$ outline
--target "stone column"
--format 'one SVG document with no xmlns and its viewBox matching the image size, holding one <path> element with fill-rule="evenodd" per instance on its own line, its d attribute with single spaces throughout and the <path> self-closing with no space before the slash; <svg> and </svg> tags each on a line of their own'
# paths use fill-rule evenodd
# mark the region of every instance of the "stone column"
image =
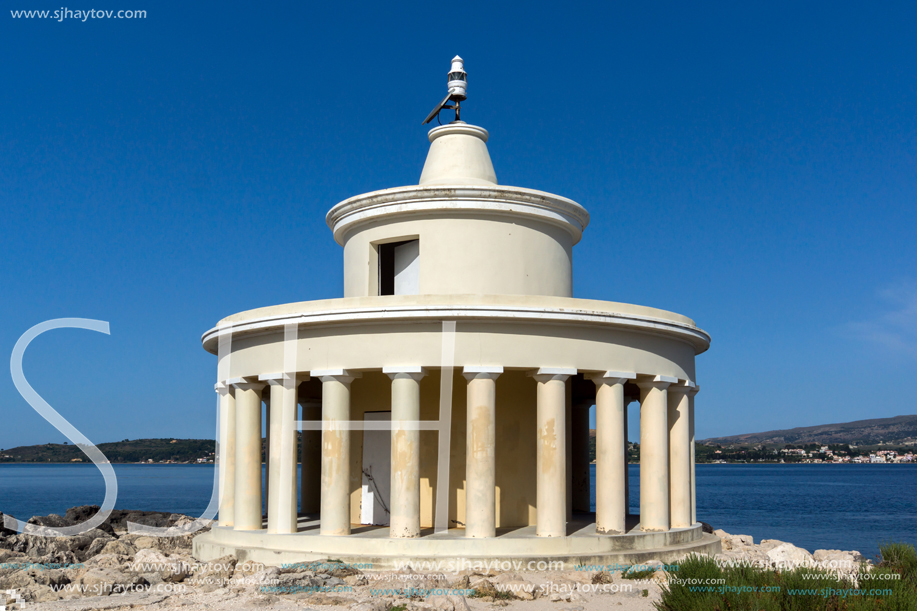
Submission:
<svg viewBox="0 0 917 611">
<path fill-rule="evenodd" d="M 499 366 L 465 366 L 463 372 L 467 382 L 466 477 L 465 515 L 465 537 L 472 538 L 495 537 L 496 522 L 495 469 L 496 465 L 495 456 L 496 431 L 495 420 L 495 381 L 504 370 Z"/>
<path fill-rule="evenodd" d="M 236 434 L 234 492 L 234 530 L 262 530 L 262 438 L 261 433 L 262 411 L 262 401 L 261 394 L 265 384 L 253 378 L 235 378 L 229 381 L 235 390 Z"/>
<path fill-rule="evenodd" d="M 688 393 L 688 397 L 690 450 L 690 467 L 691 489 L 691 525 L 697 523 L 696 508 L 695 457 L 695 435 L 694 420 L 695 416 L 694 405 L 694 400 L 695 396 L 699 390 L 699 386 L 695 385 Z"/>
<path fill-rule="evenodd" d="M 350 429 L 346 422 L 350 421 L 350 384 L 358 375 L 346 369 L 312 371 L 311 375 L 322 380 L 322 448 L 321 471 L 321 515 L 320 535 L 349 535 L 351 531 L 350 488 Z"/>
<path fill-rule="evenodd" d="M 589 456 L 590 439 L 589 414 L 592 403 L 590 401 L 578 403 L 572 407 L 571 435 L 567 437 L 571 442 L 570 452 L 572 456 L 571 461 L 572 487 L 572 508 L 573 512 L 590 513 L 591 509 L 590 461 Z"/>
<path fill-rule="evenodd" d="M 676 378 L 665 376 L 641 376 L 636 383 L 641 390 L 641 409 L 640 476 L 640 525 L 642 531 L 665 531 L 670 529 L 669 505 L 667 400 L 666 390 L 671 384 L 677 382 Z"/>
<path fill-rule="evenodd" d="M 617 534 L 624 533 L 626 529 L 626 517 L 628 513 L 626 443 L 627 436 L 626 423 L 626 402 L 624 396 L 624 385 L 627 380 L 636 379 L 635 373 L 609 372 L 586 376 L 594 381 L 596 388 L 596 530 L 597 534 Z"/>
<path fill-rule="evenodd" d="M 689 399 L 687 394 L 693 384 L 689 382 L 690 386 L 686 384 L 673 384 L 667 388 L 667 406 L 669 486 L 669 503 L 671 528 L 686 528 L 691 525 L 690 498 L 691 500 L 690 455 Z"/>
<path fill-rule="evenodd" d="M 302 430 L 300 489 L 301 504 L 300 511 L 304 514 L 320 514 L 322 446 L 322 433 L 321 429 L 309 430 Z M 300 403 L 302 408 L 301 421 L 322 421 L 322 404 L 320 399 L 301 398 Z"/>
<path fill-rule="evenodd" d="M 296 424 L 298 386 L 303 379 L 295 373 L 278 373 L 259 376 L 259 380 L 270 383 L 269 421 L 270 427 L 268 454 L 268 533 L 289 534 L 297 531 Z"/>
<path fill-rule="evenodd" d="M 392 379 L 391 400 L 391 471 L 390 494 L 390 538 L 414 538 L 420 536 L 420 431 L 416 422 L 420 420 L 420 381 L 426 374 L 421 366 L 385 367 L 382 371 Z"/>
<path fill-rule="evenodd" d="M 235 449 L 235 399 L 233 393 L 233 389 L 224 382 L 220 382 L 214 387 L 219 394 L 219 412 L 220 434 L 219 459 L 219 526 L 232 528 L 234 520 Z"/>
<path fill-rule="evenodd" d="M 532 375 L 537 383 L 536 473 L 536 536 L 559 537 L 566 536 L 567 487 L 566 482 L 566 380 L 576 373 L 575 369 L 542 368 Z"/>
</svg>

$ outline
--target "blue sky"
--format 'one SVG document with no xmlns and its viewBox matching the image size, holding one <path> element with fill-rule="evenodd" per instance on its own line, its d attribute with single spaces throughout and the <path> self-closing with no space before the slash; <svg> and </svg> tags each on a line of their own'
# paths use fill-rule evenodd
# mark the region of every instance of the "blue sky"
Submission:
<svg viewBox="0 0 917 611">
<path fill-rule="evenodd" d="M 462 117 L 491 131 L 489 146 L 500 182 L 567 195 L 589 209 L 593 221 L 575 251 L 575 296 L 650 305 L 689 315 L 714 337 L 711 350 L 698 358 L 697 434 L 704 437 L 913 413 L 917 354 L 917 49 L 914 3 L 705 3 L 348 3 L 113 3 L 106 1 L 69 9 L 145 9 L 147 19 L 27 20 L 0 13 L 0 210 L 0 356 L 9 354 L 22 332 L 47 318 L 82 317 L 110 321 L 111 336 L 76 330 L 55 331 L 37 338 L 25 356 L 25 374 L 37 391 L 94 442 L 143 437 L 211 437 L 214 429 L 215 358 L 201 349 L 199 336 L 224 315 L 259 306 L 342 295 L 341 251 L 324 223 L 324 213 L 339 200 L 370 190 L 416 183 L 428 148 L 422 119 L 442 96 L 451 56 L 465 57 L 470 97 Z M 0 447 L 64 440 L 20 398 L 8 374 L 0 375 Z M 3 9 L 60 9 L 32 0 L 10 0 Z"/>
</svg>

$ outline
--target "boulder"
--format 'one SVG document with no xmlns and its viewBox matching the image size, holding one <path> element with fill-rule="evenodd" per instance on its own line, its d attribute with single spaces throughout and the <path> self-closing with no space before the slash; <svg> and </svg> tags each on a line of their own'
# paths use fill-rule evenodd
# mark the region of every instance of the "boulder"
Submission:
<svg viewBox="0 0 917 611">
<path fill-rule="evenodd" d="M 150 549 L 143 549 L 136 552 L 133 560 L 125 567 L 128 571 L 142 575 L 149 581 L 149 575 L 156 575 L 155 582 L 180 583 L 192 574 L 195 561 L 189 557 L 176 555 L 172 557 L 167 557 L 158 551 Z"/>
<path fill-rule="evenodd" d="M 37 584 L 30 571 L 17 570 L 0 577 L 0 591 L 11 590 L 21 591 L 28 587 Z"/>
<path fill-rule="evenodd" d="M 737 535 L 733 535 L 733 540 L 749 546 L 754 545 L 754 541 L 752 536 L 739 534 Z"/>
<path fill-rule="evenodd" d="M 487 597 L 497 597 L 497 590 L 492 582 L 485 578 L 480 578 L 476 581 L 472 578 L 472 586 L 478 596 Z"/>
<path fill-rule="evenodd" d="M 745 547 L 754 545 L 753 537 L 749 535 L 732 535 L 722 530 L 717 530 L 712 533 L 721 538 L 723 551 L 729 551 L 737 549 L 741 549 Z"/>
<path fill-rule="evenodd" d="M 64 518 L 72 524 L 78 524 L 86 521 L 98 513 L 101 508 L 97 505 L 87 505 L 70 508 L 66 512 Z M 115 534 L 108 519 L 97 527 L 97 528 L 111 535 Z"/>
<path fill-rule="evenodd" d="M 0 511 L 0 541 L 3 537 L 11 535 L 16 534 L 16 531 L 6 528 L 4 521 L 4 514 Z"/>
<path fill-rule="evenodd" d="M 275 589 L 274 593 L 282 595 L 316 591 L 316 589 L 328 583 L 308 572 L 300 572 L 298 573 L 284 573 L 269 577 L 270 580 L 277 580 L 269 586 Z"/>
<path fill-rule="evenodd" d="M 766 552 L 772 549 L 781 545 L 785 544 L 785 542 L 778 540 L 768 539 L 764 539 L 759 543 L 759 547 Z"/>
<path fill-rule="evenodd" d="M 193 519 L 181 514 L 173 514 L 162 512 L 127 510 L 114 509 L 103 524 L 97 527 L 111 534 L 120 533 L 126 533 L 128 528 L 127 521 L 147 526 L 166 527 L 176 523 L 193 521 Z M 63 518 L 72 524 L 83 522 L 95 515 L 101 508 L 97 505 L 85 505 L 68 509 Z"/>
<path fill-rule="evenodd" d="M 76 523 L 57 514 L 50 514 L 47 516 L 34 516 L 28 520 L 28 524 L 33 524 L 48 527 L 58 528 L 72 526 Z"/>
<path fill-rule="evenodd" d="M 780 544 L 769 548 L 766 553 L 772 564 L 775 568 L 785 570 L 793 569 L 802 566 L 812 566 L 814 563 L 814 558 L 808 551 L 797 547 L 789 543 L 781 542 Z M 762 540 L 762 548 L 764 543 Z"/>
<path fill-rule="evenodd" d="M 101 554 L 108 543 L 116 539 L 98 537 L 92 541 L 89 547 L 81 551 L 80 555 L 82 560 L 87 560 Z"/>
<path fill-rule="evenodd" d="M 154 549 L 167 554 L 180 553 L 191 555 L 193 538 L 199 534 L 206 531 L 201 530 L 189 535 L 161 537 L 157 537 L 136 533 L 122 535 L 119 540 L 128 543 L 137 549 Z"/>
<path fill-rule="evenodd" d="M 137 550 L 129 544 L 120 540 L 113 540 L 107 542 L 99 554 L 112 554 L 126 556 L 133 556 Z"/>
<path fill-rule="evenodd" d="M 83 596 L 106 596 L 126 592 L 138 586 L 148 585 L 147 581 L 140 576 L 122 572 L 112 568 L 95 568 L 89 570 L 80 577 L 76 583 L 82 586 Z"/>
<path fill-rule="evenodd" d="M 5 549 L 0 549 L 0 563 L 7 564 L 17 564 L 25 562 L 30 562 L 33 560 L 21 553 Z M 0 568 L 0 574 L 5 570 L 10 570 L 6 569 Z"/>
<path fill-rule="evenodd" d="M 27 572 L 28 576 L 37 584 L 49 586 L 56 589 L 71 582 L 70 576 L 67 571 L 60 569 L 45 570 L 37 569 L 29 569 Z"/>
<path fill-rule="evenodd" d="M 857 551 L 823 550 L 817 550 L 813 553 L 813 557 L 818 566 L 829 571 L 847 575 L 859 573 L 861 563 L 868 562 L 864 556 Z"/>
</svg>

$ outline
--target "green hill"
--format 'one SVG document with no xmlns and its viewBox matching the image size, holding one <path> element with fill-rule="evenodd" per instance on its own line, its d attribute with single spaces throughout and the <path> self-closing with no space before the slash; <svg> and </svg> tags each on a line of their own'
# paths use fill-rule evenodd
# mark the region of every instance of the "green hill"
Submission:
<svg viewBox="0 0 917 611">
<path fill-rule="evenodd" d="M 113 463 L 164 462 L 196 462 L 200 459 L 212 461 L 215 444 L 213 440 L 184 439 L 145 439 L 97 444 L 98 449 Z M 77 446 L 66 444 L 42 444 L 44 445 L 26 446 L 0 450 L 0 463 L 52 463 L 91 462 Z"/>
<path fill-rule="evenodd" d="M 721 437 L 699 440 L 698 444 L 715 445 L 750 445 L 757 444 L 776 447 L 782 447 L 787 444 L 813 444 L 890 445 L 913 445 L 917 440 L 917 415 L 905 415 L 895 417 L 863 420 L 844 423 L 838 423 Z"/>
</svg>

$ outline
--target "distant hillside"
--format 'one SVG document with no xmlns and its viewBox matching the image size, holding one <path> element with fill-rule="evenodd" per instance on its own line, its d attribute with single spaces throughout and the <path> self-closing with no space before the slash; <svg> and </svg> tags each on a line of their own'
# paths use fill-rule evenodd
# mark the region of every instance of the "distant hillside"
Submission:
<svg viewBox="0 0 917 611">
<path fill-rule="evenodd" d="M 800 445 L 808 443 L 829 444 L 875 445 L 881 442 L 892 445 L 914 444 L 917 440 L 917 415 L 906 415 L 889 418 L 871 419 L 844 423 L 822 425 L 706 439 L 698 443 L 719 445 L 740 444 L 744 445 L 757 444 L 780 446 L 788 444 Z"/>
<path fill-rule="evenodd" d="M 181 439 L 157 439 L 126 440 L 119 442 L 97 444 L 98 449 L 113 463 L 163 462 L 167 461 L 178 462 L 195 462 L 199 459 L 212 461 L 215 444 L 213 440 Z M 91 462 L 77 446 L 64 444 L 43 444 L 45 445 L 25 446 L 0 450 L 0 463 L 22 462 L 35 463 L 48 463 Z"/>
</svg>

